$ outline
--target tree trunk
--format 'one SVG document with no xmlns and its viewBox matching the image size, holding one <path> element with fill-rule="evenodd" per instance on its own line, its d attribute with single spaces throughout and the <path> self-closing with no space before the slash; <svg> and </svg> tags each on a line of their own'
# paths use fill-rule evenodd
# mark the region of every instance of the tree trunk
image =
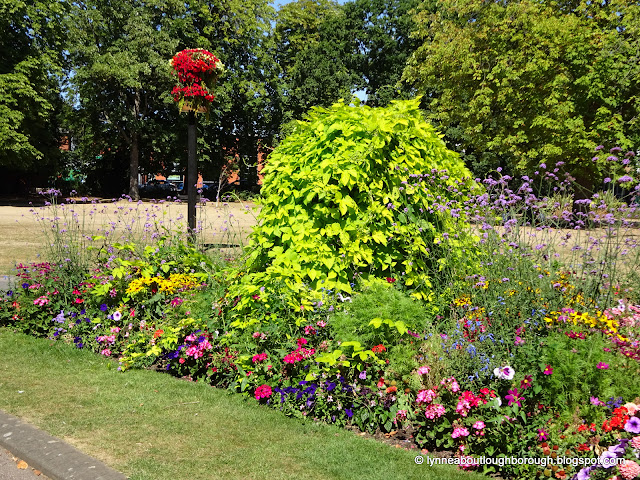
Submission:
<svg viewBox="0 0 640 480">
<path fill-rule="evenodd" d="M 134 131 L 131 135 L 130 154 L 129 186 L 129 191 L 128 195 L 135 201 L 139 200 L 138 180 L 139 166 L 139 149 L 138 134 Z"/>
</svg>

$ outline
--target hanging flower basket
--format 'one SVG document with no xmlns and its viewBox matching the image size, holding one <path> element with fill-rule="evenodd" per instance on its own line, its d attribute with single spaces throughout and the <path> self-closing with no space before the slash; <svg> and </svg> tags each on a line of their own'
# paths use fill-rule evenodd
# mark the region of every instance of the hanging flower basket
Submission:
<svg viewBox="0 0 640 480">
<path fill-rule="evenodd" d="M 176 84 L 171 92 L 179 107 L 181 112 L 192 111 L 199 113 L 207 113 L 210 102 L 214 100 L 213 90 L 218 78 L 224 71 L 224 65 L 213 53 L 203 49 L 186 49 L 176 54 L 170 61 L 172 72 L 176 80 Z"/>
<path fill-rule="evenodd" d="M 182 113 L 187 113 L 191 111 L 195 111 L 195 113 L 207 113 L 208 111 L 208 107 L 206 106 L 201 105 L 199 106 L 194 110 L 189 102 L 185 102 L 180 109 L 181 114 Z"/>
</svg>

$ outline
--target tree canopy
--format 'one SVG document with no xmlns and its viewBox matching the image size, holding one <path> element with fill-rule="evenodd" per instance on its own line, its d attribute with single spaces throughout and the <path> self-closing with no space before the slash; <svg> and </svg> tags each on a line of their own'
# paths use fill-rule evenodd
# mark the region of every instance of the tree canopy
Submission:
<svg viewBox="0 0 640 480">
<path fill-rule="evenodd" d="M 54 113 L 60 110 L 59 81 L 63 64 L 62 53 L 63 29 L 61 20 L 66 11 L 66 3 L 57 1 L 44 1 L 26 2 L 18 0 L 0 0 L 0 29 L 3 33 L 0 39 L 0 165 L 19 170 L 38 170 L 45 164 L 52 164 L 58 155 L 58 131 Z"/>
<path fill-rule="evenodd" d="M 138 173 L 181 171 L 186 162 L 186 118 L 180 115 L 170 95 L 172 84 L 168 62 L 178 50 L 201 47 L 214 53 L 226 65 L 226 73 L 217 86 L 209 118 L 198 123 L 199 170 L 214 179 L 229 156 L 240 156 L 245 187 L 256 183 L 258 150 L 268 151 L 284 135 L 291 120 L 300 119 L 314 106 L 328 107 L 341 98 L 348 101 L 354 93 L 365 92 L 368 106 L 385 106 L 392 100 L 419 97 L 430 121 L 445 134 L 445 140 L 479 176 L 499 166 L 526 173 L 542 163 L 564 162 L 583 186 L 596 181 L 604 165 L 591 161 L 593 147 L 601 144 L 629 149 L 640 145 L 640 12 L 640 6 L 628 0 L 555 2 L 546 1 L 486 2 L 479 0 L 353 0 L 341 5 L 332 0 L 298 0 L 282 5 L 277 12 L 266 0 L 147 0 L 52 0 L 0 0 L 0 25 L 5 33 L 0 40 L 0 166 L 29 171 L 57 165 L 60 139 L 68 130 L 76 150 L 65 157 L 69 168 L 90 174 L 94 186 L 104 191 L 104 178 L 117 176 L 117 191 L 126 190 L 135 198 Z"/>
<path fill-rule="evenodd" d="M 637 55 L 638 46 L 639 5 L 628 1 L 559 3 L 524 0 L 517 2 L 485 2 L 481 0 L 441 0 L 435 13 L 423 11 L 416 18 L 418 25 L 416 34 L 422 43 L 405 70 L 404 79 L 426 93 L 425 101 L 430 117 L 445 130 L 450 145 L 458 150 L 478 174 L 499 166 L 506 166 L 518 171 L 528 171 L 542 163 L 566 162 L 581 184 L 588 184 L 599 168 L 589 160 L 595 145 L 604 144 L 630 148 L 639 142 L 638 117 L 640 110 L 640 66 Z"/>
</svg>

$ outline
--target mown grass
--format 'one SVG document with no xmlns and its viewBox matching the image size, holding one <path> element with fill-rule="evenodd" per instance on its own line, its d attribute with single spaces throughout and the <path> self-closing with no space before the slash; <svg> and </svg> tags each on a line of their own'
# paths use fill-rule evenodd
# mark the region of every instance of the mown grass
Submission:
<svg viewBox="0 0 640 480">
<path fill-rule="evenodd" d="M 394 448 L 334 427 L 289 419 L 267 407 L 206 385 L 183 381 L 153 371 L 131 371 L 119 373 L 114 362 L 60 343 L 29 337 L 4 328 L 0 332 L 0 408 L 24 419 L 96 457 L 135 480 L 262 479 L 436 479 L 485 478 L 478 475 L 461 472 L 451 467 L 416 465 L 414 459 L 417 452 Z"/>
</svg>

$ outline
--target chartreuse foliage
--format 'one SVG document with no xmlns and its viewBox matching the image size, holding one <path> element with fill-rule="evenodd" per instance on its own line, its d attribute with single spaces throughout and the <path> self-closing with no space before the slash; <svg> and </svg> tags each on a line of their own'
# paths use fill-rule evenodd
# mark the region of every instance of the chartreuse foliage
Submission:
<svg viewBox="0 0 640 480">
<path fill-rule="evenodd" d="M 329 108 L 315 108 L 271 154 L 264 170 L 263 198 L 259 222 L 250 239 L 246 274 L 229 292 L 238 299 L 241 308 L 254 300 L 252 296 L 259 295 L 265 302 L 273 285 L 280 285 L 290 292 L 299 292 L 291 297 L 292 306 L 305 305 L 304 291 L 319 292 L 323 289 L 349 293 L 356 278 L 393 277 L 412 290 L 414 296 L 425 299 L 431 296 L 433 275 L 455 261 L 471 257 L 464 250 L 471 245 L 461 204 L 476 186 L 457 154 L 447 149 L 436 130 L 424 120 L 418 108 L 419 100 L 393 102 L 388 108 L 355 107 L 340 102 Z M 440 245 L 448 238 L 446 252 Z"/>
</svg>

